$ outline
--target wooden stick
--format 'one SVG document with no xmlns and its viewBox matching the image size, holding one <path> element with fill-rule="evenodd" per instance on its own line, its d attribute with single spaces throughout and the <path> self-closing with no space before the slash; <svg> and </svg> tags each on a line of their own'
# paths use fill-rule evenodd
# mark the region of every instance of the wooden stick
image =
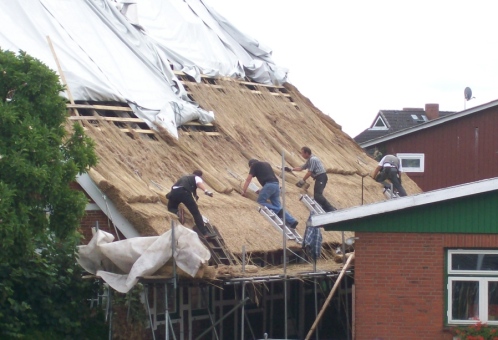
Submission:
<svg viewBox="0 0 498 340">
<path fill-rule="evenodd" d="M 93 109 L 98 110 L 119 111 L 124 111 L 131 112 L 133 111 L 130 107 L 116 106 L 99 105 L 79 104 L 67 104 L 66 107 L 68 108 L 72 108 Z"/>
<path fill-rule="evenodd" d="M 305 339 L 305 340 L 309 340 L 311 337 L 317 325 L 322 317 L 336 290 L 346 271 L 355 255 L 353 252 L 352 254 L 348 259 L 333 287 L 319 313 Z"/>
<path fill-rule="evenodd" d="M 111 121 L 129 123 L 145 123 L 145 121 L 140 118 L 117 117 L 115 117 L 95 116 L 73 116 L 68 118 L 70 119 L 68 120 L 81 120 L 102 121 Z"/>
<path fill-rule="evenodd" d="M 49 36 L 46 36 L 48 43 L 56 63 L 61 80 L 66 89 L 70 103 L 73 105 L 75 104 L 74 100 L 71 93 L 63 72 L 59 61 L 56 54 L 54 47 L 51 40 Z M 80 116 L 76 108 L 74 108 L 74 113 L 75 111 L 76 116 Z"/>
</svg>

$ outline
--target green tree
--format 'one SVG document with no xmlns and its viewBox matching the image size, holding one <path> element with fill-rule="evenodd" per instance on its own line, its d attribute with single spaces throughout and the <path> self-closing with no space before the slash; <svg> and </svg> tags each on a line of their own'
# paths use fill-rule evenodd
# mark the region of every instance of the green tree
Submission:
<svg viewBox="0 0 498 340">
<path fill-rule="evenodd" d="M 45 338 L 85 338 L 81 324 L 92 315 L 84 300 L 90 297 L 91 285 L 81 281 L 81 268 L 75 264 L 76 247 L 80 239 L 77 229 L 83 216 L 86 199 L 83 193 L 71 189 L 70 185 L 78 173 L 82 173 L 97 162 L 92 140 L 87 137 L 79 124 L 66 128 L 67 115 L 65 99 L 59 95 L 64 89 L 55 73 L 41 62 L 23 52 L 17 53 L 0 50 L 0 286 L 0 337 L 30 337 Z"/>
</svg>

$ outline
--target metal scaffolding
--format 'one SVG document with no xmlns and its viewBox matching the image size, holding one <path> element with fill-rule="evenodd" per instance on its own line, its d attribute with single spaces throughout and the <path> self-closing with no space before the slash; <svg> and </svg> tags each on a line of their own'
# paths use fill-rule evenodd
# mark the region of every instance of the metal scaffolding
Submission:
<svg viewBox="0 0 498 340">
<path fill-rule="evenodd" d="M 231 304 L 227 303 L 222 298 L 224 288 L 220 288 L 220 301 L 216 304 L 215 291 L 217 287 L 207 281 L 201 282 L 204 286 L 188 287 L 184 281 L 181 285 L 177 274 L 175 261 L 173 261 L 173 277 L 142 277 L 138 280 L 144 285 L 145 305 L 150 329 L 154 340 L 156 339 L 155 330 L 159 329 L 158 325 L 164 324 L 164 336 L 165 340 L 177 339 L 173 325 L 178 323 L 180 339 L 193 339 L 192 320 L 208 320 L 210 325 L 197 336 L 195 340 L 205 338 L 210 331 L 211 338 L 218 340 L 224 338 L 222 325 L 227 318 L 233 317 L 235 325 L 238 318 L 236 311 L 240 309 L 240 334 L 237 338 L 244 340 L 246 329 L 246 325 L 253 339 L 256 339 L 246 308 L 247 302 L 251 300 L 250 296 L 246 296 L 246 285 L 270 284 L 270 299 L 266 298 L 266 292 L 263 288 L 263 319 L 266 320 L 267 309 L 266 302 L 270 301 L 270 315 L 269 332 L 264 328 L 264 334 L 273 333 L 273 326 L 274 302 L 277 298 L 274 289 L 274 283 L 282 282 L 283 286 L 284 324 L 284 338 L 288 339 L 288 282 L 300 281 L 303 289 L 300 294 L 305 297 L 304 282 L 313 282 L 313 288 L 315 321 L 308 334 L 307 340 L 314 331 L 316 339 L 319 339 L 317 325 L 327 305 L 340 282 L 341 278 L 352 272 L 347 271 L 351 258 L 344 265 L 341 273 L 329 271 L 317 271 L 317 259 L 313 255 L 312 263 L 287 247 L 287 238 L 285 232 L 282 232 L 283 266 L 283 274 L 232 278 L 222 279 L 222 286 L 234 287 L 234 297 Z M 289 276 L 287 272 L 288 252 L 313 266 L 312 271 Z M 337 279 L 332 290 L 319 315 L 318 310 L 318 281 L 320 280 Z M 207 312 L 207 315 L 199 316 L 193 316 L 193 308 L 192 296 L 194 288 L 198 288 L 196 296 L 200 295 L 200 303 Z M 112 339 L 112 298 L 111 289 L 109 290 L 106 316 L 109 322 L 109 339 Z M 285 226 L 285 171 L 282 171 L 282 191 L 283 221 Z M 171 221 L 171 242 L 172 254 L 175 254 L 175 221 Z M 242 251 L 242 274 L 246 275 L 246 251 L 244 245 Z M 185 335 L 183 315 L 186 310 L 189 316 L 188 335 Z M 164 306 L 163 311 L 158 300 L 159 290 L 164 290 L 164 296 L 162 302 Z M 175 304 L 176 319 L 171 318 L 170 301 Z M 187 304 L 183 303 L 184 293 L 180 294 L 178 288 L 187 289 Z M 300 310 L 300 325 L 304 328 L 304 312 Z M 241 298 L 239 299 L 236 286 L 241 286 Z M 282 170 L 285 166 L 285 156 L 282 152 Z M 349 340 L 349 316 L 347 317 L 347 331 Z M 171 287 L 174 301 L 168 298 Z M 304 298 L 300 299 L 300 309 L 303 309 Z M 342 249 L 345 255 L 344 236 L 343 232 Z M 228 312 L 224 312 L 224 307 L 233 306 Z M 164 314 L 164 320 L 158 320 L 158 315 Z M 151 292 L 153 297 L 152 306 L 149 301 Z M 346 300 L 346 313 L 349 315 L 348 303 Z M 234 334 L 238 333 L 238 329 L 233 329 Z M 265 320 L 262 327 L 267 325 Z M 220 330 L 216 329 L 221 324 Z M 304 329 L 299 328 L 302 333 Z"/>
</svg>

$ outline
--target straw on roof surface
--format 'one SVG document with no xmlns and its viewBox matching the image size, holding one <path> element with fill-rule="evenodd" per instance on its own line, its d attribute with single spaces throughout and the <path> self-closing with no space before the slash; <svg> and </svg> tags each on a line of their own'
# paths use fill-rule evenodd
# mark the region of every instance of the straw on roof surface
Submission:
<svg viewBox="0 0 498 340">
<path fill-rule="evenodd" d="M 373 171 L 378 163 L 371 158 L 330 118 L 317 109 L 290 84 L 286 84 L 285 89 L 278 89 L 283 95 L 272 93 L 275 89 L 265 86 L 246 86 L 242 83 L 228 79 L 216 79 L 216 85 L 190 83 L 186 84 L 195 101 L 203 108 L 215 112 L 215 124 L 220 136 L 211 136 L 203 132 L 186 132 L 179 130 L 179 140 L 170 137 L 163 129 L 159 129 L 159 139 L 153 140 L 144 135 L 134 134 L 130 137 L 111 123 L 102 122 L 95 126 L 87 122 L 83 122 L 88 135 L 95 140 L 99 163 L 89 174 L 103 192 L 114 202 L 122 214 L 131 221 L 142 235 L 158 235 L 169 229 L 171 219 L 177 218 L 166 210 L 164 195 L 178 178 L 198 168 L 203 170 L 205 183 L 215 191 L 213 199 L 202 194 L 198 202 L 200 210 L 218 229 L 230 250 L 239 255 L 244 244 L 247 252 L 263 252 L 274 251 L 282 248 L 282 237 L 257 210 L 256 194 L 247 198 L 240 195 L 241 186 L 248 173 L 248 159 L 257 158 L 273 165 L 277 174 L 280 174 L 281 156 L 284 151 L 288 165 L 299 166 L 305 163 L 299 153 L 301 146 L 309 146 L 314 154 L 322 160 L 329 174 L 329 181 L 324 194 L 337 209 L 360 205 L 362 201 L 369 203 L 385 199 L 378 184 L 370 176 L 364 177 L 364 187 L 362 192 L 362 176 Z M 300 221 L 297 230 L 303 235 L 309 212 L 299 200 L 299 196 L 305 191 L 296 187 L 295 183 L 304 176 L 305 172 L 285 174 L 286 208 Z M 409 195 L 420 192 L 419 187 L 404 174 L 403 184 Z M 341 234 L 335 232 L 323 232 L 325 243 L 341 243 Z M 313 194 L 313 182 L 309 179 L 311 186 L 306 193 Z M 191 227 L 191 218 L 186 225 Z"/>
</svg>

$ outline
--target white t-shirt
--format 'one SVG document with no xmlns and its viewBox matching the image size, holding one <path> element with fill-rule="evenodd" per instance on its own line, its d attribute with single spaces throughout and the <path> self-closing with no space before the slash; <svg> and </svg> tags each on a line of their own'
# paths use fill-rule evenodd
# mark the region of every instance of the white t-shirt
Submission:
<svg viewBox="0 0 498 340">
<path fill-rule="evenodd" d="M 196 185 L 200 183 L 203 183 L 203 181 L 201 177 L 197 176 L 195 176 L 195 179 Z M 173 186 L 172 189 L 176 189 L 180 187 L 178 186 Z"/>
<path fill-rule="evenodd" d="M 401 164 L 400 159 L 393 155 L 385 155 L 381 160 L 378 165 L 382 167 L 394 167 L 398 168 L 399 171 L 401 171 Z"/>
</svg>

